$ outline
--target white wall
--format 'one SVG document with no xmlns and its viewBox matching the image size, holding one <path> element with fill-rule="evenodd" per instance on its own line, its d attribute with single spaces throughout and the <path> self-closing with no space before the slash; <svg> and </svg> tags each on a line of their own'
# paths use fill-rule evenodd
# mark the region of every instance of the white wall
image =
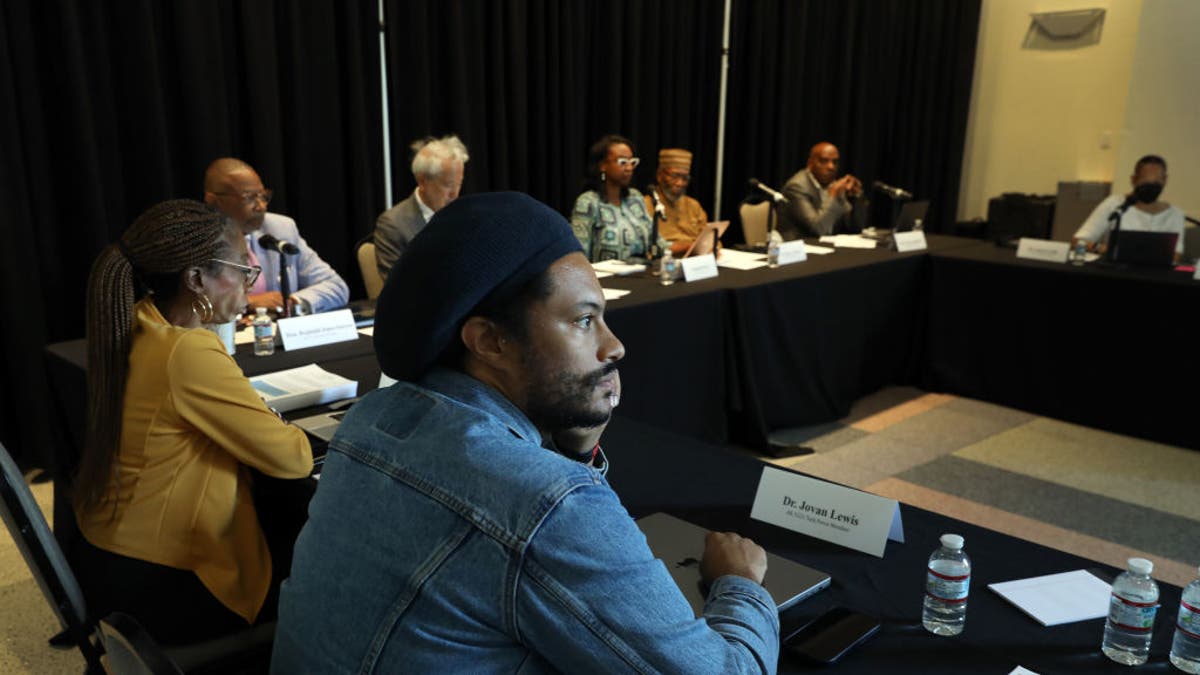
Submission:
<svg viewBox="0 0 1200 675">
<path fill-rule="evenodd" d="M 1118 153 L 1114 171 L 1118 177 L 1115 189 L 1127 190 L 1129 176 L 1138 157 L 1147 154 L 1160 154 L 1168 161 L 1168 184 L 1163 198 L 1181 208 L 1190 216 L 1200 219 L 1200 0 L 1145 0 L 1142 9 L 1138 38 L 1132 61 L 1133 77 L 1129 86 L 1125 120 L 1126 135 Z"/>
<path fill-rule="evenodd" d="M 1114 168 L 1126 142 L 1123 130 L 1142 5 L 1153 5 L 1166 0 L 1052 0 L 983 0 L 971 103 L 965 147 L 958 214 L 960 220 L 986 216 L 987 200 L 1004 192 L 1054 194 L 1059 180 L 1113 180 Z M 1107 11 L 1099 44 L 1072 50 L 1028 50 L 1021 47 L 1033 13 L 1104 7 Z M 1190 13 L 1195 16 L 1200 0 L 1174 0 L 1174 4 L 1192 5 Z M 1195 20 L 1176 27 L 1175 31 L 1200 30 Z M 1171 157 L 1171 194 L 1179 190 Z M 1129 170 L 1116 172 L 1124 180 Z M 1188 94 L 1195 101 L 1195 91 Z"/>
</svg>

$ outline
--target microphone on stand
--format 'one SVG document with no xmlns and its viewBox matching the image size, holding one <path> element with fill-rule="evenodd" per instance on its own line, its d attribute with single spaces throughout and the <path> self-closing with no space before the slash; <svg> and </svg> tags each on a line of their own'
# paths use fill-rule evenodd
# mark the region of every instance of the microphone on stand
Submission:
<svg viewBox="0 0 1200 675">
<path fill-rule="evenodd" d="M 286 256 L 299 253 L 299 248 L 287 241 L 278 240 L 275 236 L 268 233 L 260 236 L 258 242 L 264 249 L 276 251 L 279 255 L 279 278 L 280 290 L 284 305 L 282 316 L 287 317 L 292 316 L 292 311 L 287 305 L 291 294 L 290 283 L 287 266 Z"/>
<path fill-rule="evenodd" d="M 878 180 L 873 182 L 873 187 L 885 193 L 894 198 L 901 199 L 912 199 L 912 193 L 901 188 L 895 187 Z"/>
<path fill-rule="evenodd" d="M 655 205 L 654 211 L 657 218 L 661 220 L 666 220 L 665 208 L 658 194 L 656 185 L 651 184 L 647 186 L 647 191 L 651 194 Z"/>
<path fill-rule="evenodd" d="M 282 255 L 294 255 L 300 252 L 296 245 L 286 241 L 279 240 L 274 236 L 268 233 L 260 236 L 258 242 L 264 249 L 277 251 Z"/>
<path fill-rule="evenodd" d="M 749 186 L 753 189 L 757 189 L 765 193 L 771 197 L 773 201 L 780 203 L 787 203 L 788 201 L 786 197 L 781 193 L 767 186 L 754 177 L 749 180 Z"/>
</svg>

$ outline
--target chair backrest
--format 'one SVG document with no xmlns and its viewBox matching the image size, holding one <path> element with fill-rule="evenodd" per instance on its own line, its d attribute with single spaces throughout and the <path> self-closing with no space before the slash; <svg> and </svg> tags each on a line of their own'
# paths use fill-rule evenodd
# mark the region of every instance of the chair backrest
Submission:
<svg viewBox="0 0 1200 675">
<path fill-rule="evenodd" d="M 183 671 L 132 616 L 119 612 L 113 612 L 99 622 L 99 631 L 105 651 L 105 659 L 109 675 L 182 675 Z"/>
<path fill-rule="evenodd" d="M 372 240 L 368 239 L 359 244 L 356 251 L 357 259 L 369 300 L 377 298 L 383 287 L 383 280 L 378 270 L 375 252 L 375 245 Z"/>
<path fill-rule="evenodd" d="M 21 473 L 6 449 L 0 444 L 0 514 L 38 585 L 68 634 L 79 648 L 90 666 L 99 668 L 99 651 L 90 640 L 91 630 L 84 598 L 78 582 Z"/>
<path fill-rule="evenodd" d="M 743 232 L 747 245 L 762 245 L 766 243 L 767 235 L 767 225 L 770 203 L 764 201 L 757 204 L 742 203 L 739 208 L 739 213 L 742 223 Z"/>
</svg>

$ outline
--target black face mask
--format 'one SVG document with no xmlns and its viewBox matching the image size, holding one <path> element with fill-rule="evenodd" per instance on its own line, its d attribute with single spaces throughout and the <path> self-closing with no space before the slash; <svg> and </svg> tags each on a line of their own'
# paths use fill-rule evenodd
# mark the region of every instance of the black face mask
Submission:
<svg viewBox="0 0 1200 675">
<path fill-rule="evenodd" d="M 1164 186 L 1160 183 L 1146 183 L 1136 186 L 1134 193 L 1134 197 L 1137 202 L 1149 204 L 1155 202 L 1161 194 Z"/>
</svg>

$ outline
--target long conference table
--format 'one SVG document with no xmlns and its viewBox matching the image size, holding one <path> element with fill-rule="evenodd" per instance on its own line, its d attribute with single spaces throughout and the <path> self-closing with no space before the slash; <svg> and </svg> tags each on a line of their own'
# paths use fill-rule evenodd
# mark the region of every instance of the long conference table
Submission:
<svg viewBox="0 0 1200 675">
<path fill-rule="evenodd" d="M 1171 354 L 1142 354 L 1140 363 L 1171 361 L 1171 369 L 1137 368 L 1119 359 L 1108 376 L 1086 377 L 1073 367 L 1026 371 L 1025 366 L 1106 351 L 1094 344 L 1058 347 L 1053 330 L 1069 325 L 1072 339 L 1103 328 L 1111 336 L 1116 315 L 1149 323 L 1121 333 L 1124 340 L 1160 343 L 1159 336 L 1197 322 L 1184 310 L 1200 291 L 1200 285 L 1179 273 L 1078 268 L 1014 260 L 1013 251 L 970 240 L 930 236 L 930 251 L 904 254 L 883 250 L 849 250 L 773 270 L 722 271 L 720 278 L 662 288 L 652 278 L 605 278 L 604 286 L 634 291 L 609 305 L 609 322 L 627 346 L 622 403 L 603 441 L 612 464 L 609 480 L 634 518 L 662 510 L 713 529 L 740 531 L 781 555 L 831 573 L 833 586 L 783 614 L 784 633 L 836 604 L 881 617 L 884 629 L 836 667 L 845 673 L 914 673 L 1009 672 L 1019 664 L 1040 673 L 1128 673 L 1099 653 L 1103 619 L 1044 628 L 986 588 L 989 583 L 1084 568 L 1110 580 L 1118 569 L 902 504 L 906 543 L 889 542 L 882 560 L 749 519 L 762 462 L 724 445 L 728 439 L 763 440 L 770 429 L 834 420 L 858 397 L 888 383 L 933 386 L 1046 414 L 1101 427 L 1145 430 L 1143 435 L 1197 448 L 1187 417 L 1168 419 L 1184 405 L 1163 394 L 1159 410 L 1124 410 L 1139 421 L 1099 420 L 1119 403 L 1128 408 L 1179 376 L 1195 382 L 1195 366 Z M 942 532 L 963 534 L 974 565 L 966 632 L 952 639 L 930 635 L 919 626 L 925 562 Z M 359 382 L 360 395 L 376 387 L 379 373 L 371 338 L 256 358 L 247 344 L 235 356 L 247 376 L 313 363 Z M 60 424 L 56 454 L 69 465 L 82 439 L 86 353 L 82 340 L 48 346 L 47 365 Z M 1180 588 L 1162 583 L 1161 608 L 1146 671 L 1164 672 Z M 1081 293 L 1106 313 L 1067 313 L 1059 303 Z M 780 672 L 807 672 L 809 667 L 784 654 Z M 1090 404 L 1054 408 L 1071 396 L 1090 397 Z M 1002 343 L 1009 351 L 994 365 L 987 350 Z M 1118 381 L 1136 391 L 1102 390 Z M 1152 345 L 1133 343 L 1117 351 L 1127 353 Z M 1178 302 L 1173 312 L 1156 312 Z"/>
</svg>

